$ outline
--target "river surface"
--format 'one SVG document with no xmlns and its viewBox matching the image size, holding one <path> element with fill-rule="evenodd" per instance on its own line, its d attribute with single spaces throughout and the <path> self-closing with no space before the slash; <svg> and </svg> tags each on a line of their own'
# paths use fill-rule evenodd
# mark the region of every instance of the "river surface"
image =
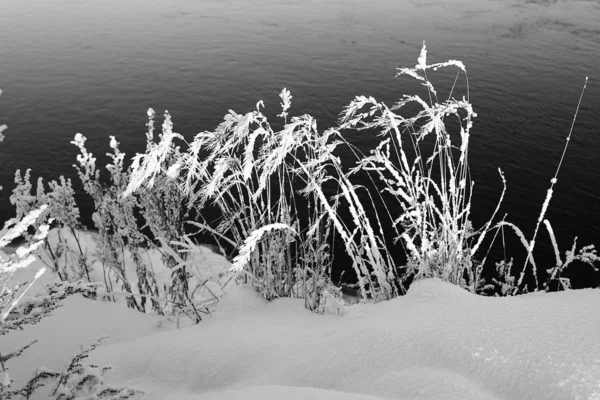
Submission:
<svg viewBox="0 0 600 400">
<path fill-rule="evenodd" d="M 172 114 L 175 130 L 190 139 L 198 132 L 215 128 L 230 108 L 241 114 L 253 110 L 257 101 L 264 100 L 269 117 L 280 112 L 278 93 L 285 87 L 292 91 L 291 115 L 309 114 L 317 119 L 321 131 L 332 126 L 343 107 L 357 95 L 370 95 L 390 105 L 404 94 L 425 94 L 423 88 L 409 77 L 394 78 L 398 66 L 414 66 L 424 40 L 427 45 L 429 62 L 459 59 L 467 66 L 471 102 L 478 115 L 471 135 L 470 164 L 475 186 L 473 219 L 478 227 L 493 211 L 503 186 L 496 168 L 505 171 L 508 189 L 501 215 L 520 226 L 530 239 L 542 204 L 561 156 L 586 76 L 590 78 L 547 215 L 553 225 L 561 252 L 570 248 L 576 235 L 579 244 L 600 244 L 600 167 L 599 163 L 600 65 L 600 0 L 368 0 L 157 0 L 152 2 L 136 0 L 2 0 L 0 24 L 0 123 L 7 123 L 6 140 L 0 145 L 1 175 L 0 217 L 5 220 L 14 214 L 8 199 L 13 186 L 14 170 L 32 168 L 32 175 L 54 180 L 61 174 L 78 181 L 73 166 L 78 150 L 69 143 L 78 131 L 88 138 L 88 147 L 105 165 L 110 135 L 115 135 L 128 155 L 145 151 L 146 110 L 151 107 L 160 114 L 166 109 Z M 429 75 L 441 94 L 447 94 L 456 72 L 449 70 Z M 378 143 L 373 136 L 349 133 L 346 139 L 367 151 Z M 548 236 L 543 229 L 536 242 L 541 256 L 554 260 Z M 600 285 L 600 278 L 587 276 L 577 286 Z M 83 216 L 89 219 L 90 204 L 80 195 Z M 512 247 L 508 255 L 523 259 L 523 247 Z"/>
</svg>

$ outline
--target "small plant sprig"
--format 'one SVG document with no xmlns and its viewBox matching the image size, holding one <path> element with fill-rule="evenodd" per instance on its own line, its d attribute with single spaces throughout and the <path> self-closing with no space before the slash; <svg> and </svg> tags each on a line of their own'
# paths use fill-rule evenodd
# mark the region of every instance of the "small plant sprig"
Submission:
<svg viewBox="0 0 600 400">
<path fill-rule="evenodd" d="M 102 283 L 98 282 L 90 283 L 81 280 L 77 282 L 61 282 L 47 287 L 48 294 L 29 299 L 17 305 L 10 313 L 7 318 L 3 320 L 0 326 L 0 335 L 6 335 L 9 331 L 18 329 L 22 330 L 24 325 L 34 325 L 57 308 L 61 306 L 60 301 L 70 295 L 77 293 L 81 293 L 86 297 L 91 298 L 95 298 L 99 297 L 99 293 L 104 290 Z M 38 341 L 36 340 L 18 350 L 3 356 L 0 353 L 0 366 L 2 369 L 2 380 L 0 383 L 0 398 L 10 398 L 20 392 L 19 390 L 10 392 L 5 392 L 13 381 L 8 372 L 9 369 L 5 363 L 11 359 L 19 356 L 32 345 Z"/>
<path fill-rule="evenodd" d="M 0 327 L 0 336 L 9 333 L 9 331 L 18 329 L 22 330 L 24 325 L 34 325 L 57 308 L 60 307 L 60 301 L 73 294 L 80 293 L 86 298 L 97 299 L 104 299 L 106 296 L 106 289 L 102 282 L 88 282 L 83 280 L 72 282 L 56 282 L 46 287 L 46 294 L 41 294 L 22 302 L 12 310 L 9 316 L 5 319 Z"/>
<path fill-rule="evenodd" d="M 0 354 L 0 366 L 2 369 L 2 379 L 0 382 L 0 394 L 2 398 L 12 398 L 8 395 L 3 392 L 11 385 L 14 380 L 13 379 L 8 372 L 8 369 L 5 364 L 9 359 L 15 358 L 19 356 L 26 350 L 34 344 L 38 342 L 35 340 L 30 343 L 26 345 L 15 351 L 5 355 Z"/>
<path fill-rule="evenodd" d="M 114 400 L 143 398 L 144 392 L 133 389 L 118 389 L 104 384 L 102 377 L 111 367 L 106 366 L 102 367 L 92 364 L 84 366 L 81 362 L 107 337 L 101 337 L 94 343 L 74 356 L 64 371 L 60 373 L 44 367 L 37 368 L 33 376 L 23 388 L 5 392 L 0 391 L 2 398 L 8 399 L 18 395 L 26 399 L 30 399 L 34 392 L 44 386 L 50 381 L 55 381 L 56 385 L 50 394 L 51 400 L 99 399 Z"/>
<path fill-rule="evenodd" d="M 578 253 L 576 253 L 577 236 L 575 238 L 571 250 L 566 251 L 566 256 L 564 262 L 561 259 L 555 236 L 549 221 L 544 218 L 544 223 L 549 233 L 555 252 L 556 262 L 555 266 L 546 270 L 547 274 L 547 280 L 542 284 L 542 288 L 547 292 L 550 291 L 550 283 L 557 281 L 562 289 L 566 290 L 570 288 L 570 279 L 566 277 L 561 276 L 562 272 L 574 261 L 579 261 L 588 264 L 596 271 L 600 270 L 593 263 L 600 261 L 594 245 L 587 245 L 580 249 Z"/>
</svg>

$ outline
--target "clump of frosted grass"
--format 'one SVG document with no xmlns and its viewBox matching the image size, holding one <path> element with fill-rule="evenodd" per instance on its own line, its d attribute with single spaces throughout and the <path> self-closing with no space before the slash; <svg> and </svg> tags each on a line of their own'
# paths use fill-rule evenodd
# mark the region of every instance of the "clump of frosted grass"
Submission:
<svg viewBox="0 0 600 400">
<path fill-rule="evenodd" d="M 299 221 L 297 210 L 298 199 L 293 182 L 300 177 L 300 181 L 308 179 L 295 171 L 301 161 L 315 159 L 311 152 L 318 138 L 314 121 L 310 116 L 294 117 L 282 131 L 274 132 L 260 111 L 262 105 L 259 101 L 255 111 L 242 116 L 230 111 L 225 120 L 214 132 L 202 132 L 195 136 L 194 141 L 188 145 L 188 150 L 168 166 L 163 163 L 174 139 L 184 140 L 181 136 L 172 132 L 166 118 L 160 143 L 148 148 L 147 154 L 134 156 L 131 179 L 124 193 L 124 198 L 141 190 L 151 190 L 160 176 L 177 182 L 189 209 L 201 216 L 207 207 L 217 207 L 222 219 L 208 223 L 204 221 L 188 221 L 189 225 L 211 234 L 223 245 L 239 251 L 254 231 L 275 223 L 283 224 L 291 228 L 272 232 L 256 244 L 257 250 L 249 255 L 243 275 L 245 281 L 251 280 L 267 298 L 296 295 L 297 283 L 292 272 L 299 263 L 301 270 L 311 272 L 303 276 L 304 280 L 324 275 L 329 263 L 329 247 L 325 245 L 329 233 L 327 221 L 322 219 L 323 213 L 318 203 L 308 200 L 309 221 Z M 281 94 L 283 113 L 279 115 L 286 120 L 292 97 L 285 89 Z M 304 170 L 316 176 L 325 176 L 316 167 L 308 165 Z M 293 241 L 292 230 L 307 233 L 302 241 Z M 205 159 L 200 159 L 201 150 L 211 152 Z M 150 124 L 155 113 L 149 109 Z M 303 194 L 310 199 L 315 195 L 307 192 Z"/>
<path fill-rule="evenodd" d="M 416 95 L 404 97 L 390 108 L 372 97 L 358 96 L 345 110 L 340 119 L 340 129 L 380 129 L 382 140 L 369 156 L 362 158 L 348 176 L 364 171 L 377 175 L 382 191 L 393 195 L 392 200 L 395 204 L 386 204 L 387 210 L 401 210 L 400 214 L 393 217 L 392 223 L 396 233 L 395 241 L 400 241 L 406 250 L 408 261 L 405 267 L 404 279 L 413 274 L 415 279 L 435 277 L 467 288 L 465 274 L 469 276 L 471 290 L 475 291 L 477 280 L 473 273 L 475 268 L 473 258 L 494 217 L 495 213 L 479 235 L 479 241 L 473 241 L 476 236 L 469 220 L 473 182 L 469 182 L 467 157 L 470 132 L 476 115 L 467 99 L 457 100 L 453 98 L 440 102 L 433 84 L 427 79 L 427 70 L 453 66 L 458 68 L 466 77 L 466 69 L 461 62 L 453 60 L 447 62 L 427 65 L 426 48 L 424 44 L 415 68 L 400 68 L 397 76 L 408 75 L 422 82 L 429 94 L 429 103 Z M 455 145 L 446 129 L 444 119 L 454 117 L 460 126 L 459 144 Z M 435 135 L 435 147 L 432 153 L 426 160 L 419 145 L 431 134 Z M 410 104 L 417 104 L 421 109 L 414 117 L 406 118 L 396 112 Z M 403 135 L 410 138 L 416 157 L 411 163 L 405 151 Z M 439 169 L 439 182 L 432 179 L 432 170 Z M 458 158 L 452 151 L 458 149 Z"/>
<path fill-rule="evenodd" d="M 131 178 L 122 196 L 126 197 L 137 191 L 151 189 L 161 177 L 176 182 L 188 207 L 201 216 L 207 206 L 217 206 L 222 218 L 215 222 L 187 222 L 241 252 L 231 272 L 250 278 L 266 297 L 297 295 L 327 274 L 331 259 L 330 238 L 333 230 L 340 236 L 357 276 L 361 296 L 377 300 L 388 299 L 398 295 L 409 278 L 437 277 L 476 292 L 480 291 L 482 263 L 474 259 L 486 235 L 494 229 L 510 226 L 528 243 L 515 225 L 503 221 L 491 227 L 507 188 L 503 174 L 499 171 L 505 186 L 497 206 L 488 222 L 478 231 L 470 223 L 471 195 L 474 183 L 469 179 L 468 146 L 475 113 L 467 98 L 457 99 L 452 96 L 453 88 L 447 100 L 439 101 L 436 89 L 426 75 L 429 70 L 454 67 L 468 79 L 465 66 L 457 60 L 427 65 L 427 52 L 424 43 L 416 67 L 399 69 L 398 76 L 407 75 L 421 81 L 428 94 L 428 101 L 417 95 L 405 96 L 390 108 L 372 97 L 358 96 L 342 113 L 339 126 L 320 133 L 313 118 L 305 115 L 288 118 L 292 96 L 286 88 L 280 93 L 282 110 L 279 116 L 287 123 L 281 131 L 273 131 L 262 111 L 263 101 L 257 102 L 256 111 L 241 115 L 231 110 L 216 130 L 197 134 L 184 153 L 176 154 L 172 151 L 174 139 L 185 141 L 182 136 L 172 132 L 170 118 L 166 113 L 161 141 L 147 149 L 147 153 L 134 157 Z M 345 173 L 340 159 L 334 153 L 340 144 L 350 146 L 340 133 L 347 129 L 379 129 L 382 140 L 369 155 L 358 159 L 355 167 Z M 391 257 L 384 233 L 386 221 L 395 231 L 395 242 L 400 242 L 406 251 L 407 264 L 398 268 Z M 379 185 L 374 192 L 353 183 L 353 176 L 365 171 L 371 180 L 377 176 Z M 384 202 L 386 215 L 373 214 L 375 195 L 382 199 L 382 194 L 391 195 L 391 204 Z M 436 138 L 432 155 L 424 156 L 419 145 L 432 133 Z M 446 121 L 451 117 L 459 124 L 458 145 L 446 129 Z M 299 196 L 307 201 L 309 213 L 308 220 L 301 220 L 298 210 Z M 405 118 L 398 112 L 411 103 L 421 108 L 412 118 Z M 403 143 L 405 137 L 410 138 L 416 157 L 410 162 Z M 280 226 L 258 241 L 256 234 L 274 226 Z M 326 196 L 324 185 L 335 186 L 336 195 Z M 360 190 L 366 192 L 367 203 L 357 195 Z M 351 218 L 347 220 L 340 217 L 343 209 Z M 297 289 L 299 276 L 305 289 Z M 533 250 L 534 240 L 526 248 Z M 155 113 L 150 109 L 150 123 Z M 395 216 L 391 210 L 401 210 Z"/>
<path fill-rule="evenodd" d="M 343 172 L 341 161 L 333 154 L 337 146 L 346 143 L 338 130 L 330 129 L 321 134 L 316 129 L 316 124 L 310 116 L 294 117 L 280 132 L 274 132 L 261 112 L 259 101 L 255 111 L 242 116 L 231 111 L 215 132 L 202 132 L 195 137 L 182 161 L 177 163 L 185 177 L 182 188 L 189 201 L 189 205 L 199 211 L 210 201 L 221 209 L 223 219 L 215 229 L 202 223 L 196 226 L 218 235 L 239 249 L 252 233 L 265 226 L 282 223 L 298 231 L 299 223 L 294 194 L 308 195 L 315 210 L 300 237 L 300 244 L 308 243 L 318 228 L 323 232 L 333 227 L 342 238 L 357 276 L 363 297 L 370 296 L 378 300 L 398 295 L 398 277 L 386 244 L 380 219 L 367 217 L 366 207 L 356 193 L 361 188 L 351 183 L 350 176 L 360 170 L 382 170 L 370 164 L 380 163 L 396 178 L 403 180 L 389 161 L 389 141 L 384 141 L 376 150 L 375 157 L 367 157 L 349 174 Z M 412 198 L 404 198 L 403 213 L 406 231 L 401 237 L 411 252 L 412 271 L 417 270 L 421 276 L 439 276 L 447 280 L 460 280 L 457 264 L 468 265 L 469 260 L 464 253 L 469 208 L 466 193 L 466 161 L 467 141 L 474 114 L 467 101 L 453 101 L 429 106 L 417 96 L 411 96 L 395 107 L 414 101 L 422 105 L 425 111 L 405 124 L 411 126 L 420 118 L 429 117 L 431 122 L 420 131 L 423 135 L 435 130 L 439 138 L 446 138 L 441 116 L 457 114 L 460 107 L 468 112 L 466 127 L 461 132 L 463 143 L 458 167 L 449 164 L 450 175 L 437 187 L 431 178 L 431 171 L 417 178 L 411 190 Z M 249 271 L 267 290 L 293 276 L 290 269 L 291 240 L 283 231 L 279 237 L 271 235 L 247 263 Z M 173 135 L 165 137 L 149 154 L 135 156 L 132 179 L 124 195 L 129 194 L 143 186 L 151 188 L 158 173 L 170 172 L 161 169 L 160 162 Z M 340 129 L 355 127 L 367 114 L 357 114 L 358 110 L 370 102 L 372 106 L 368 116 L 384 112 L 379 122 L 388 131 L 394 130 L 399 141 L 400 133 L 391 110 L 373 99 L 360 96 L 347 108 Z M 461 63 L 455 62 L 426 66 L 424 47 L 417 68 L 403 70 L 407 75 L 418 76 L 419 71 L 453 65 L 464 69 Z M 279 115 L 287 120 L 291 97 L 288 90 L 281 93 L 283 112 Z M 323 190 L 325 182 L 337 185 L 338 195 L 328 199 Z M 352 216 L 352 222 L 342 221 L 339 212 L 342 202 Z M 403 153 L 403 169 L 399 172 L 408 178 L 413 173 Z M 432 201 L 433 192 L 441 193 L 442 210 Z M 437 154 L 444 167 L 451 159 L 442 151 Z M 210 153 L 204 160 L 199 160 L 200 149 L 207 149 Z M 301 182 L 304 187 L 297 191 L 291 182 Z M 422 215 L 427 217 L 437 224 L 423 222 Z M 425 85 L 435 94 L 433 87 L 427 80 Z M 434 243 L 444 242 L 440 248 L 434 248 Z M 449 137 L 443 144 L 450 148 Z M 399 197 L 404 193 L 390 190 Z M 320 233 L 321 240 L 329 238 Z M 300 263 L 307 258 L 299 256 Z"/>
</svg>

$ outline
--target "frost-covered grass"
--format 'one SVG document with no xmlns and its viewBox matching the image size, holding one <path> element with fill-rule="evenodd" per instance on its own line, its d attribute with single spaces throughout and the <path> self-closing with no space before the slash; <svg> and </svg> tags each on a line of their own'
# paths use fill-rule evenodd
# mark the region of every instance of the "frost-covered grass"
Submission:
<svg viewBox="0 0 600 400">
<path fill-rule="evenodd" d="M 535 279 L 535 290 L 549 290 L 549 284 L 559 282 L 565 290 L 570 284 L 562 272 L 574 259 L 593 265 L 598 259 L 594 246 L 574 247 L 561 259 L 549 220 L 544 219 L 561 164 L 553 177 L 532 238 L 528 240 L 517 226 L 504 220 L 494 222 L 505 192 L 487 223 L 475 230 L 470 221 L 472 189 L 468 161 L 469 140 L 476 115 L 467 97 L 457 100 L 452 91 L 441 101 L 427 74 L 442 68 L 458 68 L 456 79 L 468 77 L 461 61 L 427 64 L 427 52 L 424 44 L 415 68 L 399 68 L 398 75 L 420 80 L 429 97 L 405 96 L 391 107 L 371 97 L 358 96 L 342 111 L 338 126 L 319 133 L 315 120 L 308 115 L 290 116 L 293 95 L 285 88 L 281 93 L 283 129 L 274 130 L 261 110 L 263 101 L 257 103 L 256 110 L 242 115 L 231 110 L 214 132 L 199 132 L 189 144 L 174 128 L 167 111 L 157 143 L 154 136 L 154 110 L 148 109 L 147 152 L 135 156 L 127 169 L 116 137 L 110 136 L 108 178 L 102 177 L 83 135 L 78 133 L 71 143 L 80 150 L 75 167 L 85 191 L 94 201 L 94 233 L 82 227 L 71 181 L 62 177 L 45 185 L 40 178 L 34 194 L 29 171 L 16 173 L 12 201 L 18 213 L 2 233 L 3 246 L 21 234 L 27 244 L 2 262 L 3 335 L 41 325 L 53 316 L 68 295 L 126 305 L 130 309 L 162 325 L 190 328 L 222 310 L 221 300 L 240 286 L 250 287 L 265 300 L 284 305 L 281 298 L 301 298 L 306 309 L 338 318 L 347 312 L 349 302 L 375 303 L 400 297 L 410 285 L 421 287 L 421 280 L 445 283 L 434 288 L 452 293 L 444 302 L 485 295 L 504 296 L 528 292 L 523 277 L 530 271 Z M 54 381 L 54 398 L 68 398 L 73 393 L 104 398 L 135 397 L 136 392 L 118 392 L 103 384 L 103 366 L 82 367 L 81 362 L 89 353 L 84 349 L 80 355 L 60 353 L 73 361 L 62 370 L 41 369 L 29 383 Z M 496 261 L 497 275 L 490 283 L 481 278 L 487 256 L 481 247 L 486 237 L 497 234 L 508 226 L 519 236 L 528 254 L 519 279 L 511 273 L 512 261 Z M 357 278 L 358 300 L 348 299 L 331 279 L 333 235 L 339 235 Z M 549 232 L 556 254 L 556 265 L 548 270 L 542 283 L 532 254 L 541 222 Z M 380 141 L 367 157 L 343 138 L 349 130 L 378 131 Z M 15 390 L 5 364 L 18 362 L 34 348 L 19 341 L 20 348 L 0 349 L 5 394 Z M 244 366 L 227 365 L 235 371 L 227 382 L 295 386 L 296 380 L 252 380 Z M 229 254 L 231 263 L 199 244 L 195 233 L 212 234 L 220 253 Z M 205 392 L 212 385 L 210 363 L 201 359 L 194 369 L 206 369 L 206 374 L 192 391 Z M 397 347 L 396 338 L 370 337 L 356 346 Z M 309 376 L 296 385 L 345 390 Z M 392 247 L 401 245 L 408 261 L 399 266 L 392 257 Z M 357 157 L 343 162 L 336 153 L 343 146 Z M 34 261 L 33 252 L 38 256 L 39 273 L 21 267 Z M 351 392 L 381 395 L 374 387 L 363 392 L 348 381 Z M 417 326 L 424 324 L 419 313 L 406 316 Z M 424 142 L 434 139 L 433 153 L 425 155 Z M 372 185 L 357 184 L 356 175 L 368 176 Z M 268 368 L 285 367 L 265 355 Z M 220 219 L 207 220 L 207 211 L 217 209 Z M 418 111 L 406 118 L 406 109 L 417 106 Z M 384 213 L 376 213 L 376 204 L 383 204 Z M 314 337 L 314 347 L 319 349 L 321 337 Z M 587 366 L 595 366 L 596 359 L 586 359 Z M 280 391 L 279 386 L 268 386 L 267 391 Z M 370 357 L 366 364 L 383 362 Z M 248 364 L 254 365 L 253 357 L 246 355 Z M 391 243 L 386 231 L 395 232 Z M 458 379 L 470 373 L 461 369 Z M 119 376 L 128 376 L 123 365 Z M 504 393 L 493 384 L 493 393 Z M 282 353 L 283 360 L 296 355 Z M 465 330 L 475 329 L 473 320 Z M 167 355 L 154 361 L 160 365 Z M 186 373 L 181 368 L 176 380 Z M 262 320 L 272 326 L 274 319 Z M 447 123 L 456 127 L 450 133 Z M 165 372 L 150 368 L 153 374 Z"/>
<path fill-rule="evenodd" d="M 131 177 L 122 199 L 137 193 L 143 196 L 160 182 L 176 182 L 188 208 L 200 215 L 209 203 L 217 206 L 223 216 L 219 224 L 189 222 L 204 231 L 209 231 L 241 252 L 233 261 L 233 271 L 252 279 L 266 297 L 312 295 L 311 308 L 315 307 L 321 294 L 328 288 L 331 256 L 330 237 L 332 230 L 342 238 L 345 252 L 350 256 L 362 298 L 391 299 L 401 294 L 407 281 L 435 276 L 479 294 L 489 289 L 503 294 L 525 292 L 524 278 L 530 264 L 536 290 L 545 289 L 555 279 L 568 288 L 568 279 L 560 274 L 571 261 L 578 260 L 592 264 L 598 260 L 593 246 L 583 247 L 577 254 L 575 247 L 561 260 L 550 223 L 544 218 L 560 168 L 560 163 L 541 210 L 533 237 L 528 241 L 518 226 L 506 221 L 494 222 L 505 191 L 488 222 L 476 230 L 470 223 L 472 183 L 469 172 L 468 149 L 475 113 L 467 98 L 453 98 L 454 86 L 446 100 L 441 100 L 427 74 L 438 69 L 451 67 L 459 69 L 456 78 L 468 76 L 462 62 L 453 60 L 443 63 L 427 64 L 427 50 L 424 44 L 415 68 L 400 68 L 398 73 L 419 80 L 427 90 L 427 101 L 417 95 L 406 96 L 390 107 L 371 97 L 357 96 L 341 114 L 338 127 L 319 132 L 312 117 L 305 115 L 289 118 L 292 96 L 285 88 L 281 94 L 282 117 L 286 124 L 282 130 L 274 131 L 261 111 L 262 101 L 258 102 L 255 111 L 240 115 L 231 110 L 215 132 L 200 132 L 189 145 L 180 134 L 174 133 L 170 116 L 166 112 L 160 143 L 151 145 L 154 111 L 149 109 L 149 144 L 146 153 L 134 156 Z M 512 261 L 502 259 L 497 263 L 499 288 L 483 281 L 481 275 L 485 259 L 481 246 L 486 237 L 510 226 L 521 240 L 528 254 L 518 281 L 511 274 Z M 539 284 L 537 267 L 532 254 L 541 221 L 547 228 L 556 252 L 556 267 L 547 270 L 547 279 Z M 360 155 L 344 138 L 343 132 L 351 129 L 379 131 L 380 142 L 369 156 Z M 357 156 L 356 164 L 344 166 L 335 152 L 339 146 L 346 146 Z M 406 265 L 395 265 L 390 249 L 398 244 L 404 248 L 407 259 Z M 353 182 L 354 175 L 367 172 L 373 184 L 368 188 Z M 432 134 L 436 143 L 432 155 L 422 153 L 421 145 Z M 403 117 L 402 113 L 409 104 L 421 108 L 412 118 Z M 382 195 L 388 195 L 383 202 L 386 213 L 375 213 L 376 196 L 383 200 Z M 299 196 L 307 198 L 308 214 L 298 212 Z M 445 125 L 451 120 L 459 125 L 458 132 L 448 133 Z M 392 228 L 396 235 L 391 244 L 384 233 L 385 228 Z M 416 158 L 409 160 L 406 142 L 410 143 Z M 182 152 L 176 141 L 187 145 L 187 152 Z M 209 153 L 206 157 L 200 156 L 203 149 Z M 333 187 L 334 196 L 325 194 Z"/>
</svg>

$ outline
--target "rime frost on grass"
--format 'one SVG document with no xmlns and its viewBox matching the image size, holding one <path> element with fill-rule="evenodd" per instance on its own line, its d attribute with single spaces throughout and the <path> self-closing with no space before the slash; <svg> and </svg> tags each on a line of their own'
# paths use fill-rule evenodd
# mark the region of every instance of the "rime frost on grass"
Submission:
<svg viewBox="0 0 600 400">
<path fill-rule="evenodd" d="M 531 256 L 541 221 L 549 231 L 557 262 L 540 289 L 557 282 L 569 289 L 569 280 L 560 273 L 576 259 L 594 267 L 598 259 L 594 246 L 584 246 L 576 253 L 576 239 L 562 261 L 550 222 L 544 219 L 557 179 L 553 178 L 533 236 L 529 241 L 518 227 L 504 220 L 491 226 L 500 204 L 482 229 L 474 230 L 469 219 L 473 184 L 468 178 L 467 152 L 470 133 L 476 115 L 467 97 L 440 102 L 425 70 L 452 66 L 467 74 L 461 61 L 427 64 L 427 51 L 424 43 L 415 68 L 401 68 L 398 73 L 418 79 L 427 88 L 429 102 L 418 96 L 405 96 L 391 107 L 371 97 L 357 96 L 341 115 L 338 127 L 319 132 L 311 116 L 290 116 L 292 94 L 285 88 L 280 95 L 285 128 L 275 133 L 260 109 L 265 103 L 258 101 L 256 110 L 242 115 L 230 110 L 215 132 L 202 132 L 189 144 L 174 130 L 170 115 L 166 110 L 158 143 L 154 142 L 154 110 L 148 109 L 147 153 L 135 155 L 131 168 L 126 169 L 116 136 L 110 136 L 110 186 L 100 181 L 95 157 L 85 149 L 86 138 L 78 133 L 72 142 L 79 149 L 76 167 L 85 190 L 94 199 L 95 251 L 92 258 L 83 243 L 70 180 L 50 181 L 48 194 L 40 178 L 36 195 L 31 194 L 30 172 L 15 174 L 16 187 L 11 198 L 19 215 L 5 227 L 0 242 L 6 244 L 30 225 L 38 229 L 34 235 L 24 233 L 29 243 L 1 262 L 9 279 L 18 272 L 33 279 L 21 294 L 5 286 L 0 294 L 6 319 L 0 345 L 11 344 L 14 351 L 2 357 L 3 390 L 13 382 L 5 362 L 20 373 L 34 343 L 17 343 L 35 330 L 35 337 L 58 340 L 56 320 L 93 325 L 118 315 L 90 313 L 79 319 L 59 311 L 58 304 L 72 294 L 86 308 L 98 297 L 127 305 L 138 318 L 160 318 L 152 327 L 164 332 L 145 331 L 142 338 L 114 341 L 96 351 L 95 359 L 113 362 L 117 370 L 109 378 L 149 392 L 150 398 L 185 398 L 186 394 L 211 399 L 276 395 L 338 398 L 346 390 L 349 397 L 502 399 L 507 398 L 597 398 L 600 367 L 598 341 L 590 343 L 600 323 L 596 317 L 582 322 L 568 296 L 538 297 L 487 299 L 474 296 L 488 290 L 503 296 L 527 291 L 521 285 L 529 262 L 537 283 L 536 264 Z M 61 373 L 42 366 L 21 392 L 27 394 L 48 379 L 58 382 L 47 398 L 127 398 L 143 394 L 135 389 L 117 390 L 105 386 L 101 379 L 109 368 L 80 364 L 97 345 L 77 354 Z M 474 259 L 485 236 L 506 226 L 513 229 L 529 253 L 518 281 L 511 274 L 512 260 L 496 262 L 496 276 L 488 284 L 480 277 L 484 261 Z M 340 236 L 356 275 L 362 303 L 350 308 L 330 277 L 332 249 L 327 243 L 334 231 Z M 349 172 L 334 152 L 339 145 L 349 145 L 341 131 L 375 129 L 384 137 L 368 158 L 363 156 Z M 223 269 L 209 268 L 195 257 L 204 253 L 183 228 L 186 223 L 214 236 L 223 252 L 222 243 L 233 246 L 233 266 Z M 47 257 L 40 256 L 56 281 L 46 296 L 23 297 L 25 291 L 40 284 L 43 268 L 34 274 L 21 273 L 42 245 Z M 401 275 L 390 253 L 383 225 L 395 229 L 395 239 L 406 248 L 408 260 Z M 209 204 L 221 210 L 220 222 L 188 221 L 191 212 L 200 214 Z M 393 205 L 385 203 L 386 214 L 367 216 L 381 192 L 391 194 Z M 460 124 L 460 146 L 452 142 L 443 119 L 455 116 Z M 380 181 L 374 192 L 353 182 L 354 175 L 365 172 Z M 420 152 L 419 143 L 433 132 L 437 146 L 429 158 Z M 401 139 L 410 133 L 418 156 L 409 164 Z M 410 119 L 395 112 L 410 102 L 422 108 Z M 577 297 L 589 317 L 589 305 L 598 302 L 594 292 Z M 154 239 L 141 233 L 135 219 L 139 211 Z M 135 331 L 129 313 L 117 328 Z M 569 349 L 553 358 L 539 355 L 558 347 Z M 178 330 L 182 314 L 197 326 Z M 408 279 L 414 279 L 408 295 L 398 299 Z M 431 180 L 431 171 L 438 167 L 443 170 L 439 182 Z M 63 334 L 72 346 L 77 328 Z M 325 195 L 324 185 L 335 185 L 336 195 Z M 307 207 L 308 220 L 300 220 L 299 207 Z M 542 336 L 552 328 L 561 334 L 550 338 Z M 256 300 L 255 290 L 271 303 Z M 41 346 L 41 355 L 57 346 Z M 200 159 L 200 150 L 210 150 L 209 156 Z M 236 306 L 236 294 L 247 302 Z M 10 336 L 17 328 L 24 334 L 20 337 Z M 251 287 L 234 285 L 243 281 L 251 282 Z M 188 145 L 182 152 L 176 141 Z M 300 206 L 298 195 L 309 202 Z M 364 305 L 368 298 L 379 304 Z M 365 192 L 370 202 L 358 195 Z"/>
</svg>

